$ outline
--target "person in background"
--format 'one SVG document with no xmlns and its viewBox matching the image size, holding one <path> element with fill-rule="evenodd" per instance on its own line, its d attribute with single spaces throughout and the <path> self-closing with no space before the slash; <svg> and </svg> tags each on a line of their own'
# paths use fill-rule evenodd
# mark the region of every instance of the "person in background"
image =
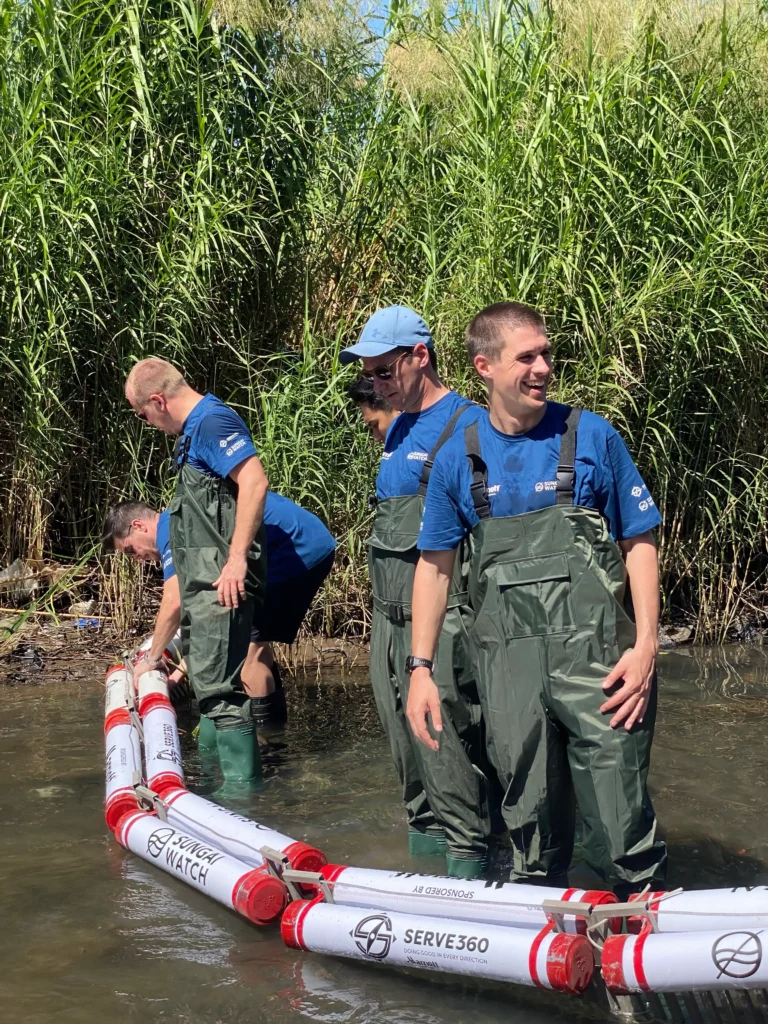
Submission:
<svg viewBox="0 0 768 1024">
<path fill-rule="evenodd" d="M 435 453 L 455 429 L 479 416 L 481 410 L 443 385 L 437 374 L 433 341 L 425 321 L 409 307 L 393 306 L 377 311 L 366 323 L 358 343 L 340 353 L 342 364 L 362 360 L 363 377 L 371 383 L 376 394 L 401 411 L 388 428 L 376 486 L 376 515 L 369 543 L 369 565 L 373 594 L 373 616 L 370 658 L 371 681 L 382 725 L 387 736 L 402 786 L 407 815 L 409 850 L 412 854 L 446 854 L 448 874 L 459 877 L 478 877 L 486 867 L 490 827 L 481 714 L 471 666 L 466 629 L 468 617 L 464 563 L 458 563 L 451 593 L 451 607 L 441 634 L 435 669 L 445 727 L 439 750 L 426 751 L 415 741 L 405 717 L 410 672 L 411 594 L 424 492 Z"/>
<path fill-rule="evenodd" d="M 470 323 L 465 334 L 470 357 L 488 388 L 489 408 L 453 435 L 436 456 L 427 491 L 413 592 L 413 655 L 423 667 L 435 656 L 456 562 L 472 540 L 469 594 L 474 614 L 470 630 L 491 755 L 505 793 L 502 809 L 514 848 L 513 880 L 565 887 L 573 849 L 576 803 L 583 821 L 585 861 L 624 898 L 648 885 L 663 890 L 667 855 L 646 786 L 656 711 L 656 661 L 659 608 L 658 560 L 652 532 L 662 519 L 621 437 L 601 416 L 546 399 L 552 368 L 551 346 L 540 313 L 517 302 L 501 302 L 484 308 Z M 407 714 L 414 731 L 427 750 L 438 750 L 445 727 L 439 684 L 425 666 L 412 674 Z"/>
<path fill-rule="evenodd" d="M 376 442 L 384 442 L 388 428 L 398 415 L 387 400 L 377 393 L 371 381 L 364 377 L 359 377 L 347 387 L 347 395 L 353 404 L 357 406 L 364 422 Z"/>
<path fill-rule="evenodd" d="M 267 556 L 267 580 L 264 604 L 255 611 L 248 651 L 241 673 L 242 687 L 250 699 L 252 719 L 260 732 L 283 727 L 287 717 L 279 665 L 274 661 L 273 643 L 293 643 L 316 594 L 333 566 L 336 543 L 331 534 L 316 516 L 287 499 L 270 491 L 267 496 L 264 518 Z M 107 514 L 102 535 L 102 546 L 105 551 L 116 550 L 138 561 L 160 562 L 163 574 L 163 595 L 155 626 L 155 635 L 174 636 L 180 621 L 180 594 L 170 544 L 169 510 L 158 512 L 142 502 L 126 501 L 113 506 Z M 202 746 L 211 745 L 216 736 L 203 727 Z"/>
</svg>

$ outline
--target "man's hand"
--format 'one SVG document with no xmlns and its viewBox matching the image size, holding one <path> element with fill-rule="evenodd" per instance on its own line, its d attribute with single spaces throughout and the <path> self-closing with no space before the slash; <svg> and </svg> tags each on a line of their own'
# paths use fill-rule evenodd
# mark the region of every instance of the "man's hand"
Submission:
<svg viewBox="0 0 768 1024">
<path fill-rule="evenodd" d="M 656 648 L 654 644 L 646 643 L 627 650 L 603 682 L 602 687 L 606 692 L 622 679 L 624 683 L 619 690 L 600 707 L 602 713 L 615 712 L 610 722 L 611 728 L 616 728 L 623 724 L 628 732 L 637 722 L 641 724 L 651 695 L 655 668 Z"/>
<path fill-rule="evenodd" d="M 237 608 L 241 597 L 244 601 L 246 597 L 245 581 L 247 573 L 247 557 L 230 554 L 220 575 L 212 584 L 218 591 L 218 600 L 220 604 L 230 608 Z"/>
<path fill-rule="evenodd" d="M 433 730 L 437 733 L 442 732 L 442 723 L 439 691 L 428 669 L 422 666 L 415 669 L 411 675 L 406 713 L 412 732 L 419 741 L 434 751 L 439 751 L 439 743 L 430 735 L 427 725 L 428 716 L 431 716 Z"/>
<path fill-rule="evenodd" d="M 138 681 L 143 674 L 149 671 L 157 671 L 159 666 L 152 666 L 142 657 L 135 665 L 133 669 L 133 680 L 134 688 L 138 693 Z"/>
<path fill-rule="evenodd" d="M 177 667 L 172 670 L 168 676 L 168 683 L 170 687 L 177 685 L 187 676 L 187 668 L 185 660 L 183 658 Z"/>
</svg>

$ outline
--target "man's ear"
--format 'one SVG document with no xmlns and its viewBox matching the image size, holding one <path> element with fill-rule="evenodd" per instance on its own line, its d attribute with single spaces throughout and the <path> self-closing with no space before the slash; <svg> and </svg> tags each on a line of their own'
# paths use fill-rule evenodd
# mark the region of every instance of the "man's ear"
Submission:
<svg viewBox="0 0 768 1024">
<path fill-rule="evenodd" d="M 473 362 L 476 369 L 480 376 L 486 379 L 490 378 L 492 375 L 491 365 L 486 355 L 479 354 L 474 357 Z"/>
<path fill-rule="evenodd" d="M 426 366 L 430 363 L 429 350 L 428 346 L 426 344 L 419 342 L 413 348 L 413 352 L 417 357 L 419 361 L 419 365 L 422 367 Z"/>
<path fill-rule="evenodd" d="M 145 521 L 141 519 L 134 519 L 131 523 L 131 528 L 138 532 L 148 533 L 147 525 Z"/>
</svg>

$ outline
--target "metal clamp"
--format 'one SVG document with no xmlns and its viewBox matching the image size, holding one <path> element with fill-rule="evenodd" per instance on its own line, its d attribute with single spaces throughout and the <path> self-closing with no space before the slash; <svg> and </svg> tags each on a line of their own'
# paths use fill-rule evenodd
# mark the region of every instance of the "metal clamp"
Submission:
<svg viewBox="0 0 768 1024">
<path fill-rule="evenodd" d="M 134 784 L 134 790 L 140 805 L 144 805 L 155 812 L 159 820 L 167 823 L 167 806 L 161 797 L 154 791 L 145 786 L 140 782 Z"/>
<path fill-rule="evenodd" d="M 265 845 L 258 849 L 264 859 L 267 867 L 271 874 L 281 880 L 286 869 L 290 868 L 290 862 L 287 856 L 281 851 Z"/>
<path fill-rule="evenodd" d="M 326 903 L 333 904 L 334 900 L 332 890 L 327 879 L 324 878 L 320 872 L 304 871 L 288 868 L 283 871 L 282 878 L 293 900 L 301 900 L 306 897 L 300 891 L 299 885 L 310 885 L 319 889 Z"/>
</svg>

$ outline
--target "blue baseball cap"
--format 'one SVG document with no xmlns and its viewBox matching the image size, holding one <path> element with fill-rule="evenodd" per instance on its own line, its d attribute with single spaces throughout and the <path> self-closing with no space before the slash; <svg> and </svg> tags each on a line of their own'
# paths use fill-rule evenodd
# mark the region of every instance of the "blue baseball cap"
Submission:
<svg viewBox="0 0 768 1024">
<path fill-rule="evenodd" d="M 359 358 L 380 356 L 399 347 L 412 348 L 421 342 L 429 348 L 433 348 L 433 340 L 427 324 L 418 314 L 408 307 L 393 305 L 376 311 L 366 322 L 357 344 L 342 350 L 339 357 L 341 364 L 348 364 Z"/>
</svg>

